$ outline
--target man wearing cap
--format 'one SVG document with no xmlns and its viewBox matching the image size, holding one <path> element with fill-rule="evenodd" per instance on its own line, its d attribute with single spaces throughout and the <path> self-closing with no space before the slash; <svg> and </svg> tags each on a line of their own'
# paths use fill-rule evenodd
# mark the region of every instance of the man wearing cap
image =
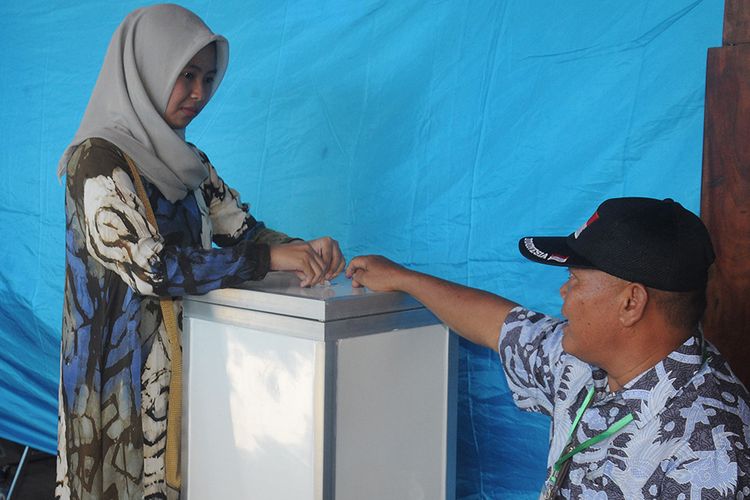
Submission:
<svg viewBox="0 0 750 500">
<path fill-rule="evenodd" d="M 411 294 L 466 339 L 498 351 L 515 402 L 521 409 L 543 413 L 552 417 L 546 481 L 541 498 L 586 498 L 596 493 L 612 498 L 750 498 L 750 395 L 712 344 L 704 340 L 698 324 L 704 310 L 708 269 L 715 258 L 708 233 L 699 218 L 674 201 L 643 198 L 618 198 L 605 201 L 579 230 L 566 237 L 527 237 L 518 242 L 521 253 L 532 261 L 569 268 L 569 279 L 561 287 L 563 321 L 524 308 L 502 297 L 406 269 L 380 256 L 355 257 L 346 270 L 354 285 L 379 290 L 400 290 Z"/>
</svg>

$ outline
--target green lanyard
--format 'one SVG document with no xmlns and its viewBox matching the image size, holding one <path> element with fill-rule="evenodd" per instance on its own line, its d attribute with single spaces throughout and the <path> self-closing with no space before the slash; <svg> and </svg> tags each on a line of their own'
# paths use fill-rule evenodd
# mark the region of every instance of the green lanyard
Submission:
<svg viewBox="0 0 750 500">
<path fill-rule="evenodd" d="M 632 422 L 634 418 L 632 414 L 628 414 L 620 419 L 609 427 L 603 432 L 587 440 L 575 447 L 571 448 L 571 440 L 584 412 L 588 407 L 593 397 L 595 390 L 593 385 L 589 390 L 585 399 L 582 405 L 578 410 L 572 425 L 566 445 L 557 461 L 554 464 L 550 475 L 540 498 L 547 499 L 553 498 L 556 494 L 559 485 L 557 481 L 563 479 L 567 471 L 566 465 L 569 465 L 569 459 L 579 452 L 601 441 L 610 437 Z M 702 338 L 702 343 L 701 347 L 702 355 L 702 365 L 711 360 L 711 358 L 706 351 L 705 344 L 705 338 Z M 565 468 L 563 475 L 559 472 Z"/>
<path fill-rule="evenodd" d="M 554 484 L 558 479 L 557 475 L 564 465 L 573 455 L 605 439 L 609 438 L 631 422 L 633 421 L 633 414 L 628 414 L 620 419 L 609 427 L 603 432 L 585 441 L 577 446 L 566 452 L 570 445 L 566 446 L 561 455 L 555 463 L 549 481 Z M 582 405 L 578 410 L 568 437 L 569 444 L 584 412 L 592 400 L 594 393 L 593 385 L 589 390 L 587 395 Z"/>
</svg>

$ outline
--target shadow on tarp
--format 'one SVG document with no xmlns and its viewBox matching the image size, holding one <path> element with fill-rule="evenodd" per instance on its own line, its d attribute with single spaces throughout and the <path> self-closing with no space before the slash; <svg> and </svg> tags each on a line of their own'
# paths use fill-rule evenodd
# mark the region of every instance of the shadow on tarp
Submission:
<svg viewBox="0 0 750 500">
<path fill-rule="evenodd" d="M 0 349 L 0 437 L 52 454 L 56 452 L 58 369 L 50 370 L 50 366 L 59 366 L 59 332 L 39 320 L 32 306 L 26 298 L 4 287 L 8 282 L 0 272 L 0 338 L 2 342 Z"/>
</svg>

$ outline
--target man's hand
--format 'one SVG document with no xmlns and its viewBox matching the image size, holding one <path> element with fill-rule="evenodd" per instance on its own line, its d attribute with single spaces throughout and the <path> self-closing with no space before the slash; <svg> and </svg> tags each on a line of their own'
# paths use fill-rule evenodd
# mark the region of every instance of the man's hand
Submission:
<svg viewBox="0 0 750 500">
<path fill-rule="evenodd" d="M 366 287 L 376 291 L 383 291 L 402 290 L 402 283 L 403 279 L 410 271 L 382 256 L 369 255 L 354 258 L 347 267 L 346 276 L 352 280 L 352 287 Z"/>
<path fill-rule="evenodd" d="M 336 277 L 344 268 L 346 263 L 337 241 L 329 237 L 322 237 L 308 242 L 320 257 L 323 264 L 323 274 L 325 280 L 330 280 Z"/>
</svg>

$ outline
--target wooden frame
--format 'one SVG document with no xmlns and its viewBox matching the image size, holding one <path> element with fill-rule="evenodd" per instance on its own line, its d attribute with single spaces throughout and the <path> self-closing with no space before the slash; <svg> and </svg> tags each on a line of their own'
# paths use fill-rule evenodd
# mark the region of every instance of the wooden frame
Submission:
<svg viewBox="0 0 750 500">
<path fill-rule="evenodd" d="M 723 47 L 709 49 L 707 65 L 701 215 L 711 234 L 717 257 L 708 286 L 708 305 L 703 323 L 706 336 L 717 346 L 746 386 L 750 386 L 750 0 L 726 0 L 725 9 Z"/>
</svg>

